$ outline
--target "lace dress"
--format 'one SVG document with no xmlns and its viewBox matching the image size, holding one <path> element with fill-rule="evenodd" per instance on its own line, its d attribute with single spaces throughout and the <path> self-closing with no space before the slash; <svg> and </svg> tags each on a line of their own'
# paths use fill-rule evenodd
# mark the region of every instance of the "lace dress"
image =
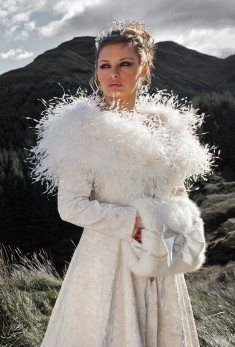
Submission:
<svg viewBox="0 0 235 347">
<path fill-rule="evenodd" d="M 149 277 L 151 278 L 144 278 L 131 273 L 127 270 L 120 254 L 115 282 L 112 312 L 107 336 L 104 345 L 111 346 L 158 346 L 162 347 L 189 346 L 199 346 L 190 300 L 188 295 L 184 276 L 180 274 L 173 276 L 169 276 L 164 279 Z M 128 281 L 130 285 L 124 286 Z"/>
<path fill-rule="evenodd" d="M 162 277 L 164 278 L 138 276 L 129 270 L 123 256 L 123 243 L 134 229 L 136 212 L 129 207 L 124 207 L 117 204 L 97 203 L 97 195 L 95 200 L 88 199 L 88 193 L 91 189 L 91 181 L 85 178 L 82 183 L 73 190 L 68 189 L 70 180 L 60 184 L 58 194 L 58 206 L 61 218 L 78 225 L 86 224 L 80 241 L 74 253 L 66 274 L 59 294 L 51 315 L 50 320 L 41 347 L 127 347 L 131 346 L 140 347 L 166 347 L 175 346 L 198 347 L 199 345 L 192 309 L 183 273 Z M 119 227 L 118 237 L 114 238 L 112 229 L 100 230 L 112 221 L 115 228 Z M 137 247 L 140 244 L 135 241 L 133 246 Z M 93 199 L 96 193 L 92 191 Z"/>
<path fill-rule="evenodd" d="M 81 96 L 68 103 L 64 99 L 56 106 L 50 106 L 38 125 L 39 134 L 37 145 L 31 150 L 36 159 L 36 180 L 46 180 L 50 189 L 58 188 L 58 211 L 62 220 L 84 228 L 83 234 L 71 260 L 48 324 L 41 347 L 199 347 L 192 309 L 183 273 L 193 271 L 202 265 L 205 249 L 196 250 L 192 239 L 187 257 L 183 249 L 178 253 L 173 253 L 174 272 L 160 277 L 140 276 L 131 271 L 124 257 L 124 251 L 132 236 L 138 209 L 130 205 L 131 200 L 140 197 L 148 197 L 152 198 L 171 195 L 172 190 L 180 186 L 186 177 L 196 176 L 210 171 L 211 157 L 207 148 L 201 145 L 194 133 L 196 126 L 202 119 L 189 109 L 176 110 L 172 100 L 161 102 L 162 94 L 157 92 L 153 99 L 148 95 L 142 97 L 138 105 L 139 109 L 136 115 L 132 114 L 120 117 L 119 113 L 112 111 L 102 112 L 92 98 Z M 205 244 L 203 221 L 199 218 L 194 227 L 195 235 Z M 189 259 L 188 265 L 183 261 Z"/>
</svg>

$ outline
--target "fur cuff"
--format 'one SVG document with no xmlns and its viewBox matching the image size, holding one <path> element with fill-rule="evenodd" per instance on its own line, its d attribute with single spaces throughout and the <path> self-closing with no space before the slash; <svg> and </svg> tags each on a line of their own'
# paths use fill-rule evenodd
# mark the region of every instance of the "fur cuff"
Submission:
<svg viewBox="0 0 235 347">
<path fill-rule="evenodd" d="M 153 231 L 157 230 L 161 232 L 168 230 L 173 231 L 179 233 L 186 233 L 193 225 L 194 220 L 200 217 L 200 211 L 196 204 L 186 196 L 178 196 L 176 197 L 166 198 L 161 201 L 159 201 L 153 198 L 147 197 L 136 198 L 129 203 L 131 207 L 132 206 L 136 208 L 142 220 L 142 222 L 146 229 Z"/>
<path fill-rule="evenodd" d="M 152 232 L 147 229 L 143 228 L 145 229 L 142 229 L 142 247 L 157 255 L 162 256 L 160 255 L 166 254 L 166 246 L 164 240 L 163 234 L 157 234 Z"/>
</svg>

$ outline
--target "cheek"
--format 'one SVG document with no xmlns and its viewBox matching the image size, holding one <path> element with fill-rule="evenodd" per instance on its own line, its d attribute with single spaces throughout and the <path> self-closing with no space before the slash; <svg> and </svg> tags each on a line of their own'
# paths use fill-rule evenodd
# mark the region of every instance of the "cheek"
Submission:
<svg viewBox="0 0 235 347">
<path fill-rule="evenodd" d="M 123 74 L 123 76 L 124 76 L 126 80 L 130 82 L 130 84 L 134 83 L 138 80 L 139 76 L 139 71 L 133 70 L 125 70 Z"/>
<path fill-rule="evenodd" d="M 99 70 L 97 73 L 97 78 L 101 81 L 105 80 L 104 81 L 108 78 L 108 70 L 106 69 L 102 70 Z"/>
<path fill-rule="evenodd" d="M 126 85 L 130 85 L 134 84 L 138 81 L 139 77 L 140 71 L 135 69 L 124 69 L 120 70 L 120 75 Z M 97 73 L 97 77 L 101 85 L 106 85 L 109 80 L 110 76 L 108 69 L 103 69 L 105 70 L 98 70 Z"/>
</svg>

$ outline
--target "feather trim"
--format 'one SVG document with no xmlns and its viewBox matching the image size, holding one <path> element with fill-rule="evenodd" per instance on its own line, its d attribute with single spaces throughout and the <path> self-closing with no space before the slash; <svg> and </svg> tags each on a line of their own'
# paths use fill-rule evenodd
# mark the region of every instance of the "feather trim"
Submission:
<svg viewBox="0 0 235 347">
<path fill-rule="evenodd" d="M 198 115 L 193 107 L 177 106 L 177 96 L 167 94 L 161 90 L 150 96 L 148 93 L 137 98 L 134 112 L 116 109 L 101 111 L 102 100 L 95 94 L 89 96 L 83 91 L 78 91 L 76 96 L 66 96 L 50 99 L 35 129 L 37 136 L 37 144 L 30 149 L 27 160 L 31 165 L 33 181 L 46 182 L 47 187 L 46 192 L 52 193 L 57 188 L 60 175 L 65 172 L 69 175 L 76 175 L 76 171 L 80 169 L 94 173 L 100 183 L 107 183 L 110 177 L 115 176 L 116 181 L 123 185 L 126 181 L 126 188 L 132 182 L 136 182 L 133 194 L 130 198 L 147 195 L 153 196 L 169 196 L 172 190 L 180 186 L 185 179 L 197 180 L 201 176 L 204 180 L 206 175 L 212 171 L 214 158 L 212 153 L 213 147 L 201 144 L 196 133 L 196 128 L 203 123 L 203 115 Z"/>
</svg>

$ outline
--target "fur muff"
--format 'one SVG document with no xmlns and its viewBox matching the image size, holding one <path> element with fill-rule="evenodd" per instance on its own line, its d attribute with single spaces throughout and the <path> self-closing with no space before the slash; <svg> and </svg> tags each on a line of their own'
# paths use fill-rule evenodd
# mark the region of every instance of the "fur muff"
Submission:
<svg viewBox="0 0 235 347">
<path fill-rule="evenodd" d="M 196 204 L 186 196 L 178 196 L 174 197 L 166 198 L 160 201 L 149 197 L 137 198 L 131 201 L 130 205 L 134 207 L 138 210 L 139 214 L 146 229 L 152 231 L 156 231 L 164 232 L 164 230 L 171 230 L 177 233 L 186 233 L 193 225 L 193 220 L 200 217 L 200 211 Z"/>
<path fill-rule="evenodd" d="M 124 244 L 124 253 L 126 261 L 130 270 L 135 273 L 141 276 L 160 276 L 162 273 L 167 274 L 171 274 L 172 267 L 177 265 L 177 272 L 183 272 L 192 271 L 199 268 L 205 260 L 205 243 L 203 223 L 200 217 L 200 211 L 196 204 L 186 196 L 182 197 L 175 197 L 167 198 L 160 202 L 155 199 L 149 198 L 138 198 L 130 202 L 130 205 L 136 208 L 142 220 L 144 227 L 142 230 L 142 245 L 138 247 L 136 244 Z M 173 253 L 174 243 L 178 236 L 186 240 L 180 248 L 176 257 Z M 165 231 L 173 231 L 175 236 L 166 239 Z M 150 255 L 146 250 L 152 253 Z M 154 255 L 159 257 L 158 259 Z"/>
</svg>

